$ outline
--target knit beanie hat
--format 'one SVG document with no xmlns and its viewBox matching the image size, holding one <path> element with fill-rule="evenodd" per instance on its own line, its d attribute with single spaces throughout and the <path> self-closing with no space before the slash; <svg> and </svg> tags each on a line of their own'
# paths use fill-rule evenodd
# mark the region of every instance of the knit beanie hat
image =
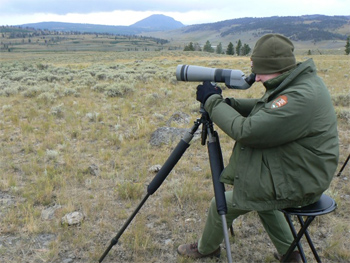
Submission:
<svg viewBox="0 0 350 263">
<path fill-rule="evenodd" d="M 296 65 L 296 61 L 295 57 L 293 53 L 294 49 L 293 43 L 287 38 L 282 35 L 276 34 L 267 34 L 262 37 L 257 41 L 252 53 L 251 59 L 252 67 L 252 72 L 256 74 L 269 74 L 281 72 L 286 71 L 292 68 Z"/>
</svg>

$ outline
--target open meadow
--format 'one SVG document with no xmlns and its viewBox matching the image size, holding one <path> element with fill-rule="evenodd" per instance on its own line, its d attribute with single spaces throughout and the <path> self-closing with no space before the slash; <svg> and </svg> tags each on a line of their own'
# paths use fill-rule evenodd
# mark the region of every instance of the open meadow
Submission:
<svg viewBox="0 0 350 263">
<path fill-rule="evenodd" d="M 64 50 L 57 52 L 0 52 L 0 261 L 8 263 L 28 262 L 79 263 L 97 262 L 114 237 L 145 195 L 147 186 L 156 174 L 154 166 L 163 164 L 181 138 L 175 137 L 168 142 L 155 145 L 150 143 L 152 134 L 160 127 L 190 128 L 199 116 L 199 103 L 195 100 L 197 83 L 177 82 L 175 72 L 177 64 L 187 64 L 230 69 L 239 69 L 250 74 L 250 57 L 239 57 L 200 52 L 167 51 L 131 52 L 76 52 Z M 200 139 L 195 139 L 182 158 L 158 190 L 150 197 L 103 262 L 169 262 L 186 263 L 195 261 L 177 256 L 176 248 L 183 243 L 197 240 L 203 228 L 209 203 L 213 195 L 212 182 L 206 146 L 201 145 Z M 350 262 L 350 163 L 340 177 L 335 176 L 327 194 L 337 201 L 338 208 L 335 212 L 318 218 L 311 226 L 311 235 L 324 262 Z M 340 159 L 337 173 L 350 152 L 350 58 L 344 55 L 311 55 L 315 62 L 319 73 L 329 88 L 337 114 L 340 143 Z M 274 248 L 256 214 L 253 212 L 234 221 L 235 236 L 230 237 L 233 262 L 276 262 L 273 256 Z M 223 95 L 250 98 L 263 96 L 264 90 L 262 84 L 257 84 L 245 91 L 224 89 Z M 234 141 L 217 129 L 219 133 L 225 164 L 230 156 Z M 77 223 L 64 220 L 74 212 Z M 312 263 L 312 254 L 305 244 L 306 254 Z M 226 251 L 221 253 L 221 261 L 226 263 Z M 307 59 L 304 55 L 297 55 L 298 62 Z M 216 262 L 208 258 L 202 262 Z"/>
</svg>

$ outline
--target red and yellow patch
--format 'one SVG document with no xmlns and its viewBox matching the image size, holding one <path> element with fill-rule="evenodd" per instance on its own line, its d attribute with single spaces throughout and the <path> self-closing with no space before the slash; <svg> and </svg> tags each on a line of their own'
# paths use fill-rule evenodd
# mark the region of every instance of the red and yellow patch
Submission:
<svg viewBox="0 0 350 263">
<path fill-rule="evenodd" d="M 271 109 L 278 108 L 285 106 L 288 102 L 288 100 L 287 96 L 283 95 L 278 97 L 272 102 L 271 108 L 273 108 Z"/>
</svg>

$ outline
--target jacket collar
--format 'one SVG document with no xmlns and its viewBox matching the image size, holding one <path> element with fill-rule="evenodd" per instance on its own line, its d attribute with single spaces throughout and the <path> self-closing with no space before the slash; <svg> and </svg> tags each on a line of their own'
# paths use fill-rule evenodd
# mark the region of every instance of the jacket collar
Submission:
<svg viewBox="0 0 350 263">
<path fill-rule="evenodd" d="M 316 67 L 313 61 L 314 60 L 310 58 L 304 62 L 301 62 L 296 65 L 296 67 L 278 76 L 277 77 L 265 82 L 264 85 L 266 89 L 271 91 L 272 89 L 272 93 L 278 93 L 282 91 L 284 89 L 297 77 L 306 73 L 312 73 L 316 72 Z"/>
<path fill-rule="evenodd" d="M 298 76 L 303 74 L 306 72 L 311 73 L 316 71 L 316 68 L 314 63 L 312 59 L 308 59 L 307 61 L 303 62 L 297 64 L 296 67 L 274 78 L 267 81 L 263 83 L 264 87 L 265 85 L 266 91 L 264 95 L 261 99 L 263 101 L 268 101 L 275 97 L 275 94 L 278 94 L 288 87 L 291 82 Z"/>
<path fill-rule="evenodd" d="M 277 88 L 291 73 L 295 68 L 294 68 L 290 70 L 285 72 L 282 74 L 276 77 L 264 82 L 264 84 L 263 84 L 267 91 L 268 90 L 269 90 Z"/>
</svg>

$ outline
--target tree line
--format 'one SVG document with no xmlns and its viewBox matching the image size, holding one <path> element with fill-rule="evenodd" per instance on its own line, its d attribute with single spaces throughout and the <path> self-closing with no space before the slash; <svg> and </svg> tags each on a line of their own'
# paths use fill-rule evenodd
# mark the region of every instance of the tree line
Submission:
<svg viewBox="0 0 350 263">
<path fill-rule="evenodd" d="M 27 27 L 23 28 L 19 26 L 1 26 L 0 29 L 1 36 L 4 40 L 5 38 L 10 39 L 16 39 L 20 38 L 24 39 L 27 38 L 42 37 L 44 38 L 48 36 L 60 36 L 61 40 L 68 36 L 83 35 L 95 35 L 97 39 L 99 36 L 115 38 L 116 39 L 119 37 L 123 38 L 134 39 L 149 40 L 161 45 L 169 43 L 169 40 L 154 37 L 138 35 L 122 34 L 105 33 L 93 32 L 67 31 L 62 31 L 43 29 L 36 29 L 31 27 Z M 58 38 L 60 37 L 55 37 Z"/>
<path fill-rule="evenodd" d="M 202 51 L 212 53 L 232 55 L 243 56 L 248 55 L 251 51 L 251 49 L 249 45 L 241 42 L 240 38 L 237 42 L 236 46 L 234 46 L 232 42 L 229 43 L 226 49 L 227 50 L 224 50 L 221 42 L 214 48 L 208 39 L 202 49 L 198 43 L 196 43 L 190 42 L 189 44 L 184 46 L 184 51 Z"/>
<path fill-rule="evenodd" d="M 348 36 L 347 39 L 345 47 L 345 54 L 348 55 L 350 54 L 350 36 Z"/>
<path fill-rule="evenodd" d="M 236 46 L 235 47 L 231 41 L 224 52 L 221 41 L 214 49 L 209 40 L 207 40 L 205 46 L 204 44 L 203 49 L 202 49 L 200 45 L 197 43 L 190 42 L 189 44 L 184 46 L 184 51 L 202 51 L 211 53 L 224 54 L 231 55 L 244 56 L 248 55 L 251 51 L 251 49 L 249 45 L 244 43 L 243 45 L 240 39 L 237 42 Z M 350 36 L 348 36 L 346 41 L 345 50 L 344 50 L 346 55 L 350 55 Z M 308 55 L 311 55 L 311 51 L 309 49 Z"/>
</svg>

